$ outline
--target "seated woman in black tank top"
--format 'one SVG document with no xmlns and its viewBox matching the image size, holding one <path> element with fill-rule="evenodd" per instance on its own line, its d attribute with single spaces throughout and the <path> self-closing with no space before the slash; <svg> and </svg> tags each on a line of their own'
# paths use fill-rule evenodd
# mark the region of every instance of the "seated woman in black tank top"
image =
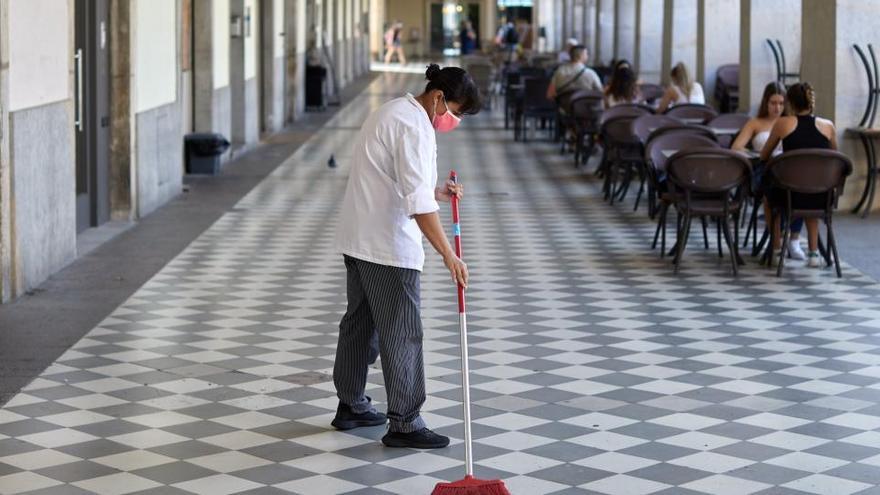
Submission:
<svg viewBox="0 0 880 495">
<path fill-rule="evenodd" d="M 812 88 L 806 81 L 792 85 L 788 90 L 786 99 L 792 110 L 792 116 L 780 117 L 775 124 L 761 154 L 762 161 L 769 160 L 772 151 L 781 140 L 783 152 L 806 148 L 837 149 L 836 132 L 832 121 L 814 116 L 815 96 Z M 821 266 L 818 250 L 818 219 L 806 219 L 808 235 L 808 266 L 813 267 Z M 821 209 L 825 207 L 825 194 L 806 194 L 792 193 L 792 208 Z M 770 191 L 770 201 L 782 202 L 785 197 L 781 191 Z M 771 230 L 774 237 L 774 247 L 779 245 L 779 227 L 777 223 Z"/>
</svg>

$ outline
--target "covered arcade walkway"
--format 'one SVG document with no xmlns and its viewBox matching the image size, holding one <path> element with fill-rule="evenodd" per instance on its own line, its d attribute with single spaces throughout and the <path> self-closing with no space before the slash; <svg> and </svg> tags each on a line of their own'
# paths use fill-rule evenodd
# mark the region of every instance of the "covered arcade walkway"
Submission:
<svg viewBox="0 0 880 495">
<path fill-rule="evenodd" d="M 441 175 L 456 167 L 467 187 L 462 216 L 466 260 L 471 268 L 470 311 L 477 476 L 504 479 L 513 494 L 880 494 L 880 285 L 848 265 L 839 281 L 831 270 L 788 269 L 782 279 L 751 261 L 734 279 L 726 261 L 698 246 L 689 249 L 679 276 L 648 247 L 655 226 L 642 215 L 603 203 L 598 185 L 547 142 L 513 143 L 497 112 L 466 119 L 461 130 L 438 138 Z M 392 96 L 422 88 L 419 75 L 383 73 L 310 140 L 116 310 L 0 409 L 0 494 L 110 494 L 423 494 L 438 481 L 462 477 L 458 339 L 453 290 L 439 258 L 430 254 L 423 281 L 428 399 L 424 412 L 430 427 L 454 438 L 451 448 L 428 452 L 388 449 L 379 443 L 384 427 L 337 433 L 328 426 L 337 403 L 331 379 L 337 324 L 344 307 L 344 266 L 331 247 L 338 208 L 347 178 L 348 145 L 367 113 Z M 382 410 L 384 394 L 378 362 L 370 378 L 370 392 Z M 340 166 L 325 166 L 332 153 Z"/>
</svg>

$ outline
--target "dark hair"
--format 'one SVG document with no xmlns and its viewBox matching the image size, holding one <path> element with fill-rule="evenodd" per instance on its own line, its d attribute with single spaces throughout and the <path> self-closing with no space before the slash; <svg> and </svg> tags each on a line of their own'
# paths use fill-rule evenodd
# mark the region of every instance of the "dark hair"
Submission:
<svg viewBox="0 0 880 495">
<path fill-rule="evenodd" d="M 477 114 L 482 107 L 481 95 L 477 86 L 473 79 L 465 70 L 458 67 L 446 67 L 442 69 L 436 64 L 430 64 L 426 71 L 426 79 L 429 81 L 424 91 L 438 90 L 442 91 L 445 99 L 450 102 L 459 103 L 459 114 Z"/>
<path fill-rule="evenodd" d="M 629 61 L 625 59 L 618 59 L 613 61 L 612 66 L 615 71 L 619 69 L 623 66 L 631 67 L 631 65 Z"/>
<path fill-rule="evenodd" d="M 575 45 L 568 49 L 568 55 L 572 62 L 578 61 L 581 57 L 581 53 L 588 53 L 586 45 Z"/>
<path fill-rule="evenodd" d="M 786 92 L 784 86 L 780 83 L 775 81 L 767 84 L 765 87 L 759 108 L 757 118 L 766 118 L 769 114 L 768 108 L 770 99 L 772 96 L 779 95 L 785 96 Z"/>
<path fill-rule="evenodd" d="M 635 74 L 629 67 L 618 65 L 612 76 L 608 90 L 608 94 L 612 96 L 617 100 L 633 102 L 637 99 L 638 89 Z"/>
<path fill-rule="evenodd" d="M 807 82 L 800 82 L 794 84 L 788 88 L 786 95 L 786 99 L 794 113 L 798 113 L 804 111 L 808 111 L 813 112 L 815 105 L 815 94 L 811 85 Z"/>
</svg>

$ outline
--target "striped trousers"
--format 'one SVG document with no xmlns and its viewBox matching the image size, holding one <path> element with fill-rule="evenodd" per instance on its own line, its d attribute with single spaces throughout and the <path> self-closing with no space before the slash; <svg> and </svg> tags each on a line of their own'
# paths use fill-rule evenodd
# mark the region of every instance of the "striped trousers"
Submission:
<svg viewBox="0 0 880 495">
<path fill-rule="evenodd" d="M 339 400 L 358 414 L 373 410 L 370 400 L 365 394 L 368 368 L 380 354 L 388 403 L 387 410 L 391 431 L 406 433 L 424 428 L 425 424 L 419 411 L 426 399 L 422 343 L 423 332 L 420 314 L 420 271 L 382 265 L 344 256 L 347 273 L 347 311 L 339 324 L 339 335 L 333 377 Z"/>
</svg>

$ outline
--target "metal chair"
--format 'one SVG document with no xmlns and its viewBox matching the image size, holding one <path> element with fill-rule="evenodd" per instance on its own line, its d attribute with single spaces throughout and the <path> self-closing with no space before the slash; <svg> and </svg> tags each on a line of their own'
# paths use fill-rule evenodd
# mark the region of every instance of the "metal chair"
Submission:
<svg viewBox="0 0 880 495">
<path fill-rule="evenodd" d="M 637 164 L 642 160 L 641 149 L 641 143 L 632 130 L 632 122 L 636 116 L 628 115 L 623 115 L 604 120 L 601 124 L 600 130 L 602 139 L 606 152 L 607 160 L 603 188 L 606 197 L 613 206 L 616 196 L 624 197 L 630 180 Z"/>
<path fill-rule="evenodd" d="M 540 120 L 549 122 L 551 126 L 555 123 L 556 115 L 556 107 L 554 102 L 546 98 L 546 92 L 550 81 L 546 78 L 537 78 L 525 77 L 524 82 L 522 99 L 517 109 L 515 123 L 515 140 L 521 140 L 526 141 L 528 132 L 528 123 L 530 119 Z"/>
<path fill-rule="evenodd" d="M 771 191 L 768 195 L 774 220 L 781 218 L 785 224 L 792 218 L 817 218 L 825 221 L 828 248 L 824 254 L 827 266 L 831 266 L 833 260 L 838 278 L 842 276 L 836 242 L 832 225 L 833 212 L 842 193 L 846 179 L 852 172 L 853 168 L 851 160 L 840 152 L 824 149 L 801 149 L 783 153 L 770 160 L 767 165 L 769 184 Z M 786 225 L 780 225 L 784 235 L 777 271 L 777 277 L 781 275 L 788 249 L 789 231 Z M 818 199 L 822 206 L 818 207 L 812 205 L 809 199 Z"/>
<path fill-rule="evenodd" d="M 610 120 L 617 117 L 629 117 L 633 118 L 649 114 L 653 114 L 654 110 L 646 105 L 640 104 L 621 104 L 605 110 L 601 114 L 600 125 L 606 121 Z M 603 155 L 599 166 L 596 171 L 597 177 L 606 177 L 608 166 L 609 166 L 607 146 L 603 146 Z"/>
<path fill-rule="evenodd" d="M 561 144 L 561 153 L 566 152 L 568 142 L 566 138 L 569 134 L 570 130 L 573 135 L 574 127 L 574 123 L 572 119 L 572 102 L 583 97 L 591 97 L 598 96 L 601 101 L 602 93 L 598 91 L 584 90 L 577 90 L 562 94 L 557 96 L 556 100 L 557 110 L 557 138 L 560 138 Z"/>
<path fill-rule="evenodd" d="M 504 125 L 505 129 L 509 128 L 511 115 L 515 110 L 517 103 L 522 95 L 522 85 L 521 87 L 522 76 L 518 70 L 511 70 L 509 69 L 505 72 L 503 80 L 504 104 Z"/>
<path fill-rule="evenodd" d="M 662 233 L 660 257 L 666 256 L 666 223 L 668 210 L 674 199 L 667 186 L 666 179 L 666 166 L 668 159 L 667 154 L 673 150 L 679 150 L 701 149 L 718 147 L 718 143 L 702 135 L 681 133 L 657 133 L 648 139 L 645 145 L 645 160 L 647 167 L 650 190 L 654 201 L 659 201 L 659 206 L 655 206 L 654 216 L 657 216 L 658 222 L 651 249 L 655 249 L 658 241 Z M 708 244 L 708 236 L 704 231 L 704 239 Z"/>
<path fill-rule="evenodd" d="M 722 113 L 727 113 L 735 111 L 738 107 L 739 97 L 739 64 L 727 64 L 718 67 L 716 71 L 716 81 L 714 95 Z"/>
<path fill-rule="evenodd" d="M 738 250 L 738 218 L 743 199 L 751 184 L 751 163 L 741 154 L 730 150 L 708 147 L 680 151 L 671 156 L 667 163 L 668 185 L 675 206 L 680 216 L 676 255 L 674 261 L 676 274 L 680 266 L 683 253 L 687 243 L 692 217 L 697 216 L 706 216 L 715 218 L 719 228 L 719 236 L 723 233 L 729 252 L 734 275 L 738 274 L 738 265 L 742 262 Z M 730 222 L 732 217 L 735 235 L 731 235 Z"/>
<path fill-rule="evenodd" d="M 601 95 L 594 94 L 582 96 L 571 101 L 570 114 L 570 119 L 575 139 L 575 154 L 574 158 L 576 167 L 586 163 L 592 153 L 596 143 L 596 137 L 600 132 L 599 122 L 603 113 Z"/>
<path fill-rule="evenodd" d="M 494 67 L 489 62 L 476 62 L 467 64 L 466 71 L 472 77 L 483 97 L 483 106 L 488 109 L 491 109 L 493 96 Z"/>
<path fill-rule="evenodd" d="M 684 125 L 681 121 L 673 117 L 663 115 L 647 114 L 636 118 L 632 122 L 632 131 L 639 140 L 642 146 L 641 156 L 644 156 L 644 147 L 648 140 L 651 134 L 659 129 L 670 127 L 678 127 Z M 647 180 L 649 172 L 647 169 L 647 162 L 643 160 L 638 163 L 638 168 L 640 184 L 633 211 L 637 211 L 643 193 L 647 183 L 648 191 L 648 211 L 649 217 L 653 218 L 656 206 L 654 195 L 654 190 L 651 182 Z"/>
<path fill-rule="evenodd" d="M 646 104 L 653 106 L 657 101 L 661 99 L 665 91 L 662 85 L 649 83 L 644 83 L 639 85 L 639 93 Z"/>
</svg>

